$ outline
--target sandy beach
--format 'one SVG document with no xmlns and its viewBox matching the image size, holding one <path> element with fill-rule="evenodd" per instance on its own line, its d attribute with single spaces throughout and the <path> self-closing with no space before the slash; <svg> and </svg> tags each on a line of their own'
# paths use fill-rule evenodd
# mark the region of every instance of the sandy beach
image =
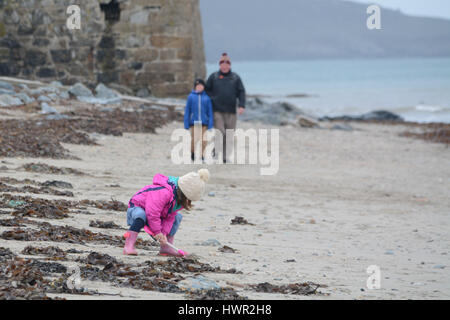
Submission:
<svg viewBox="0 0 450 320">
<path fill-rule="evenodd" d="M 224 270 L 235 268 L 236 273 L 202 272 L 202 276 L 221 287 L 232 287 L 240 296 L 252 299 L 450 299 L 450 241 L 449 230 L 450 196 L 450 151 L 447 145 L 399 136 L 407 126 L 369 123 L 352 123 L 353 131 L 329 130 L 326 125 L 319 129 L 308 129 L 295 126 L 270 126 L 263 124 L 238 122 L 238 128 L 280 129 L 280 164 L 278 174 L 271 176 L 261 176 L 259 165 L 174 165 L 171 160 L 171 133 L 182 126 L 181 122 L 173 121 L 156 130 L 156 134 L 144 133 L 125 133 L 121 136 L 89 134 L 99 145 L 79 145 L 63 143 L 63 147 L 80 160 L 14 157 L 1 158 L 0 178 L 30 179 L 36 181 L 61 180 L 72 184 L 74 197 L 23 193 L 10 193 L 14 196 L 31 196 L 45 199 L 90 200 L 116 200 L 126 203 L 137 190 L 150 183 L 155 173 L 179 176 L 206 166 L 212 174 L 205 195 L 190 212 L 183 211 L 184 218 L 175 239 L 176 245 L 197 257 L 199 261 Z M 158 248 L 138 249 L 138 257 L 122 256 L 122 247 L 90 242 L 82 244 L 46 241 L 35 242 L 0 239 L 0 247 L 8 248 L 20 257 L 37 259 L 20 252 L 29 245 L 40 247 L 55 246 L 64 250 L 75 249 L 83 251 L 58 262 L 66 266 L 81 264 L 75 260 L 86 256 L 93 251 L 108 255 L 125 264 L 139 264 L 148 261 L 167 261 L 168 258 L 157 256 Z M 126 228 L 126 212 L 88 208 L 89 214 L 71 212 L 65 219 L 28 218 L 34 221 L 43 221 L 62 226 L 66 225 L 112 236 L 121 236 Z M 48 293 L 48 297 L 60 297 L 71 299 L 187 299 L 185 293 L 144 290 L 115 285 L 106 281 L 91 281 L 81 277 L 82 288 L 100 292 L 95 295 L 64 293 Z M 275 285 L 311 282 L 321 285 L 315 294 L 307 295 L 257 292 L 247 286 L 266 282 Z M 28 172 L 19 168 L 26 163 L 43 163 L 57 167 L 74 168 L 86 174 L 82 176 Z M 368 277 L 367 268 L 374 265 L 380 269 L 380 288 L 371 290 L 366 285 Z M 111 221 L 124 229 L 101 229 L 88 226 L 91 220 Z M 244 217 L 251 225 L 233 225 L 230 221 L 237 216 Z M 4 209 L 0 218 L 7 219 L 14 208 Z M 236 249 L 235 253 L 219 251 L 224 245 Z M 0 234 L 14 228 L 0 225 Z M 186 278 L 193 277 L 192 273 L 180 273 Z M 141 232 L 140 239 L 151 240 Z M 217 246 L 205 245 L 216 242 Z"/>
</svg>

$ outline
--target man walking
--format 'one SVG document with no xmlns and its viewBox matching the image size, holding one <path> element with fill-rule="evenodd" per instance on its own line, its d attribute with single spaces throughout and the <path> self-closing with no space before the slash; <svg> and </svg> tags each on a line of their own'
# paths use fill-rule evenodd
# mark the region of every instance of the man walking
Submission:
<svg viewBox="0 0 450 320">
<path fill-rule="evenodd" d="M 236 129 L 237 115 L 237 106 L 239 106 L 238 111 L 239 115 L 243 114 L 245 107 L 245 89 L 239 75 L 231 71 L 231 61 L 227 53 L 223 53 L 219 62 L 220 69 L 209 76 L 206 85 L 206 91 L 212 101 L 213 107 L 215 128 L 219 130 L 223 136 L 223 160 L 225 164 L 227 159 L 226 140 L 226 130 L 229 129 L 233 130 Z"/>
</svg>

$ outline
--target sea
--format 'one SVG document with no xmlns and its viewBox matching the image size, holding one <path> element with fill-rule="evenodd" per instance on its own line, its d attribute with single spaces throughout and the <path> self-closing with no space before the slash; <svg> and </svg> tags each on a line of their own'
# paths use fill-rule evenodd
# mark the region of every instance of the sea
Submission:
<svg viewBox="0 0 450 320">
<path fill-rule="evenodd" d="M 318 117 L 327 116 L 358 115 L 377 110 L 387 110 L 402 116 L 405 120 L 424 123 L 435 122 L 441 122 L 450 123 L 450 58 L 410 58 L 406 59 L 355 59 L 283 61 L 232 61 L 232 70 L 240 75 L 248 95 L 259 95 L 268 102 L 284 101 L 289 102 L 311 115 Z M 207 63 L 208 75 L 218 70 L 218 63 Z"/>
</svg>

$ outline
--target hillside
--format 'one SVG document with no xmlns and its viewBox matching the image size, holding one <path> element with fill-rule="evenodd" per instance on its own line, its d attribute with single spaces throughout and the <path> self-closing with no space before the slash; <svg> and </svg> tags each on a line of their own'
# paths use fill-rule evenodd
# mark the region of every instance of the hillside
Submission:
<svg viewBox="0 0 450 320">
<path fill-rule="evenodd" d="M 407 57 L 450 56 L 450 20 L 407 16 L 398 11 L 383 8 L 381 14 L 382 30 L 368 30 L 366 26 L 367 15 L 366 11 L 367 5 L 339 0 L 286 0 L 278 1 L 256 0 L 229 0 L 225 2 L 217 0 L 200 0 L 207 61 L 215 61 L 221 52 L 228 51 L 234 60 L 286 60 L 303 58 L 346 58 L 361 57 L 365 58 L 392 57 Z"/>
</svg>

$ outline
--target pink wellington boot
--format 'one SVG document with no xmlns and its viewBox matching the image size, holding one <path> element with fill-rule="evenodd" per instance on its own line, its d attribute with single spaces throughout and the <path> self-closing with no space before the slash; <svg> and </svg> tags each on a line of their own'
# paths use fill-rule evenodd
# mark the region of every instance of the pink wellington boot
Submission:
<svg viewBox="0 0 450 320">
<path fill-rule="evenodd" d="M 126 255 L 137 255 L 137 253 L 134 246 L 137 239 L 138 233 L 133 231 L 127 231 L 124 235 L 124 236 L 126 239 L 125 245 L 123 250 L 123 254 Z"/>
<path fill-rule="evenodd" d="M 168 245 L 161 245 L 159 254 L 163 256 L 170 256 L 181 257 L 187 255 L 187 253 L 182 251 L 183 253 L 183 254 L 179 252 L 170 246 Z M 173 244 L 174 240 L 174 236 L 167 236 L 167 239 L 170 244 Z"/>
</svg>

